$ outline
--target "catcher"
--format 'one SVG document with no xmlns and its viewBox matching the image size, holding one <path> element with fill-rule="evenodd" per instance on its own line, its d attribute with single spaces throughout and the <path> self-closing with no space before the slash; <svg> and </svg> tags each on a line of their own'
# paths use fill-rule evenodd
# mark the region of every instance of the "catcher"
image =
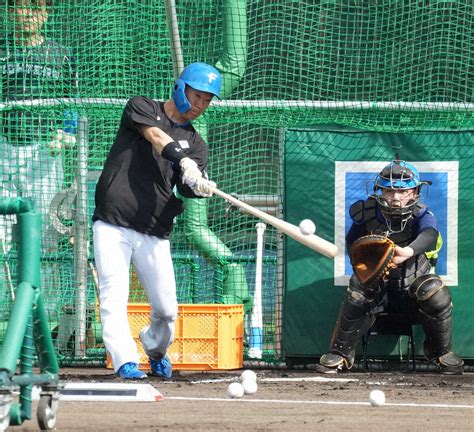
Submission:
<svg viewBox="0 0 474 432">
<path fill-rule="evenodd" d="M 422 325 L 425 334 L 424 353 L 427 359 L 435 364 L 441 373 L 459 374 L 463 372 L 463 360 L 451 350 L 452 310 L 451 293 L 440 277 L 432 272 L 442 243 L 435 216 L 420 200 L 421 189 L 430 183 L 422 181 L 416 168 L 407 162 L 394 160 L 379 173 L 375 180 L 373 193 L 367 200 L 354 202 L 349 211 L 353 223 L 346 237 L 346 242 L 354 272 L 340 310 L 330 344 L 329 352 L 323 355 L 320 360 L 321 370 L 326 373 L 352 368 L 355 356 L 355 347 L 375 321 L 377 314 L 383 311 L 403 314 Z"/>
</svg>

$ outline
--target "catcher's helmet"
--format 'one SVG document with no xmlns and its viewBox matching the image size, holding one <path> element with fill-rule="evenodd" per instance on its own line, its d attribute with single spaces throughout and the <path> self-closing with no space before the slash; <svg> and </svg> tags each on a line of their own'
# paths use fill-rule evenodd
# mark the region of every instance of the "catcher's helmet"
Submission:
<svg viewBox="0 0 474 432">
<path fill-rule="evenodd" d="M 379 173 L 375 182 L 375 188 L 406 189 L 411 189 L 420 186 L 421 182 L 419 172 L 412 164 L 399 160 L 394 160 L 388 165 L 384 167 L 380 173 Z"/>
<path fill-rule="evenodd" d="M 388 228 L 393 232 L 403 231 L 407 222 L 413 216 L 413 211 L 420 198 L 420 192 L 421 186 L 429 184 L 429 182 L 421 181 L 418 170 L 411 164 L 401 160 L 395 160 L 383 168 L 381 172 L 377 175 L 374 186 L 374 196 L 380 207 L 382 214 L 386 221 Z M 404 202 L 394 199 L 387 199 L 385 191 L 399 191 L 414 190 L 415 194 L 408 202 Z"/>
<path fill-rule="evenodd" d="M 186 85 L 196 90 L 210 93 L 217 97 L 218 97 L 222 82 L 222 77 L 218 70 L 212 66 L 205 63 L 192 63 L 183 69 L 179 77 L 176 81 L 172 95 L 172 98 L 177 108 L 180 113 L 186 113 L 191 109 L 191 105 L 188 100 L 185 93 Z"/>
</svg>

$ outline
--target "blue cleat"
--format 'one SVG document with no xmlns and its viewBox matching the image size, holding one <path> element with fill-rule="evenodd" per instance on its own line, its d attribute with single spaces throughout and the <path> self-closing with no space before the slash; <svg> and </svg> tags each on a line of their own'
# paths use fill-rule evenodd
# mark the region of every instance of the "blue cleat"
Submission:
<svg viewBox="0 0 474 432">
<path fill-rule="evenodd" d="M 137 364 L 133 362 L 130 362 L 123 364 L 120 368 L 117 373 L 118 376 L 123 379 L 136 380 L 141 380 L 146 378 L 147 376 L 144 372 L 140 371 Z"/>
<path fill-rule="evenodd" d="M 156 376 L 164 378 L 172 378 L 172 365 L 168 356 L 164 356 L 161 360 L 155 360 L 149 357 L 151 371 L 153 376 Z"/>
</svg>

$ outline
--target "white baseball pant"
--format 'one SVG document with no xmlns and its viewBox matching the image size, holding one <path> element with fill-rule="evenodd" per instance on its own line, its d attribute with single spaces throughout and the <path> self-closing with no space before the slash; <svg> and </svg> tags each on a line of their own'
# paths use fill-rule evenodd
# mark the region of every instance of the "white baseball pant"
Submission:
<svg viewBox="0 0 474 432">
<path fill-rule="evenodd" d="M 97 220 L 93 225 L 93 237 L 95 260 L 98 271 L 100 310 L 104 344 L 111 357 L 115 372 L 126 362 L 139 362 L 139 354 L 128 323 L 127 307 L 129 294 L 130 262 L 134 265 L 138 277 L 146 292 L 151 308 L 150 326 L 145 329 L 142 336 L 145 352 L 156 357 L 156 353 L 166 354 L 167 349 L 172 342 L 178 311 L 174 270 L 170 250 L 170 241 L 153 236 L 144 234 L 131 229 L 116 226 Z"/>
</svg>

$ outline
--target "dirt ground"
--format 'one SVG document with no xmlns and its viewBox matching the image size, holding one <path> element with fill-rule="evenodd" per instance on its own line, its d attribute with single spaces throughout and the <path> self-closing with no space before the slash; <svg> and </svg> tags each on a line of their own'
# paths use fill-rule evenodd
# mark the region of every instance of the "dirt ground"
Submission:
<svg viewBox="0 0 474 432">
<path fill-rule="evenodd" d="M 222 372 L 175 372 L 173 379 L 167 382 L 153 377 L 147 380 L 165 396 L 161 402 L 78 402 L 60 401 L 56 425 L 57 431 L 76 431 L 81 430 L 98 431 L 242 431 L 246 430 L 259 431 L 373 431 L 462 431 L 474 431 L 474 373 L 454 376 L 426 373 L 383 372 L 377 373 L 352 372 L 335 375 L 321 375 L 314 370 L 254 369 L 258 377 L 258 393 L 237 399 L 227 398 L 226 391 L 229 382 L 238 379 L 242 370 Z M 119 379 L 108 369 L 62 369 L 61 376 L 62 382 L 88 382 L 121 383 Z M 367 402 L 370 390 L 378 388 L 384 391 L 387 400 L 383 407 L 373 407 Z M 11 431 L 38 431 L 35 401 L 32 420 L 26 421 L 21 426 L 9 427 Z"/>
</svg>

